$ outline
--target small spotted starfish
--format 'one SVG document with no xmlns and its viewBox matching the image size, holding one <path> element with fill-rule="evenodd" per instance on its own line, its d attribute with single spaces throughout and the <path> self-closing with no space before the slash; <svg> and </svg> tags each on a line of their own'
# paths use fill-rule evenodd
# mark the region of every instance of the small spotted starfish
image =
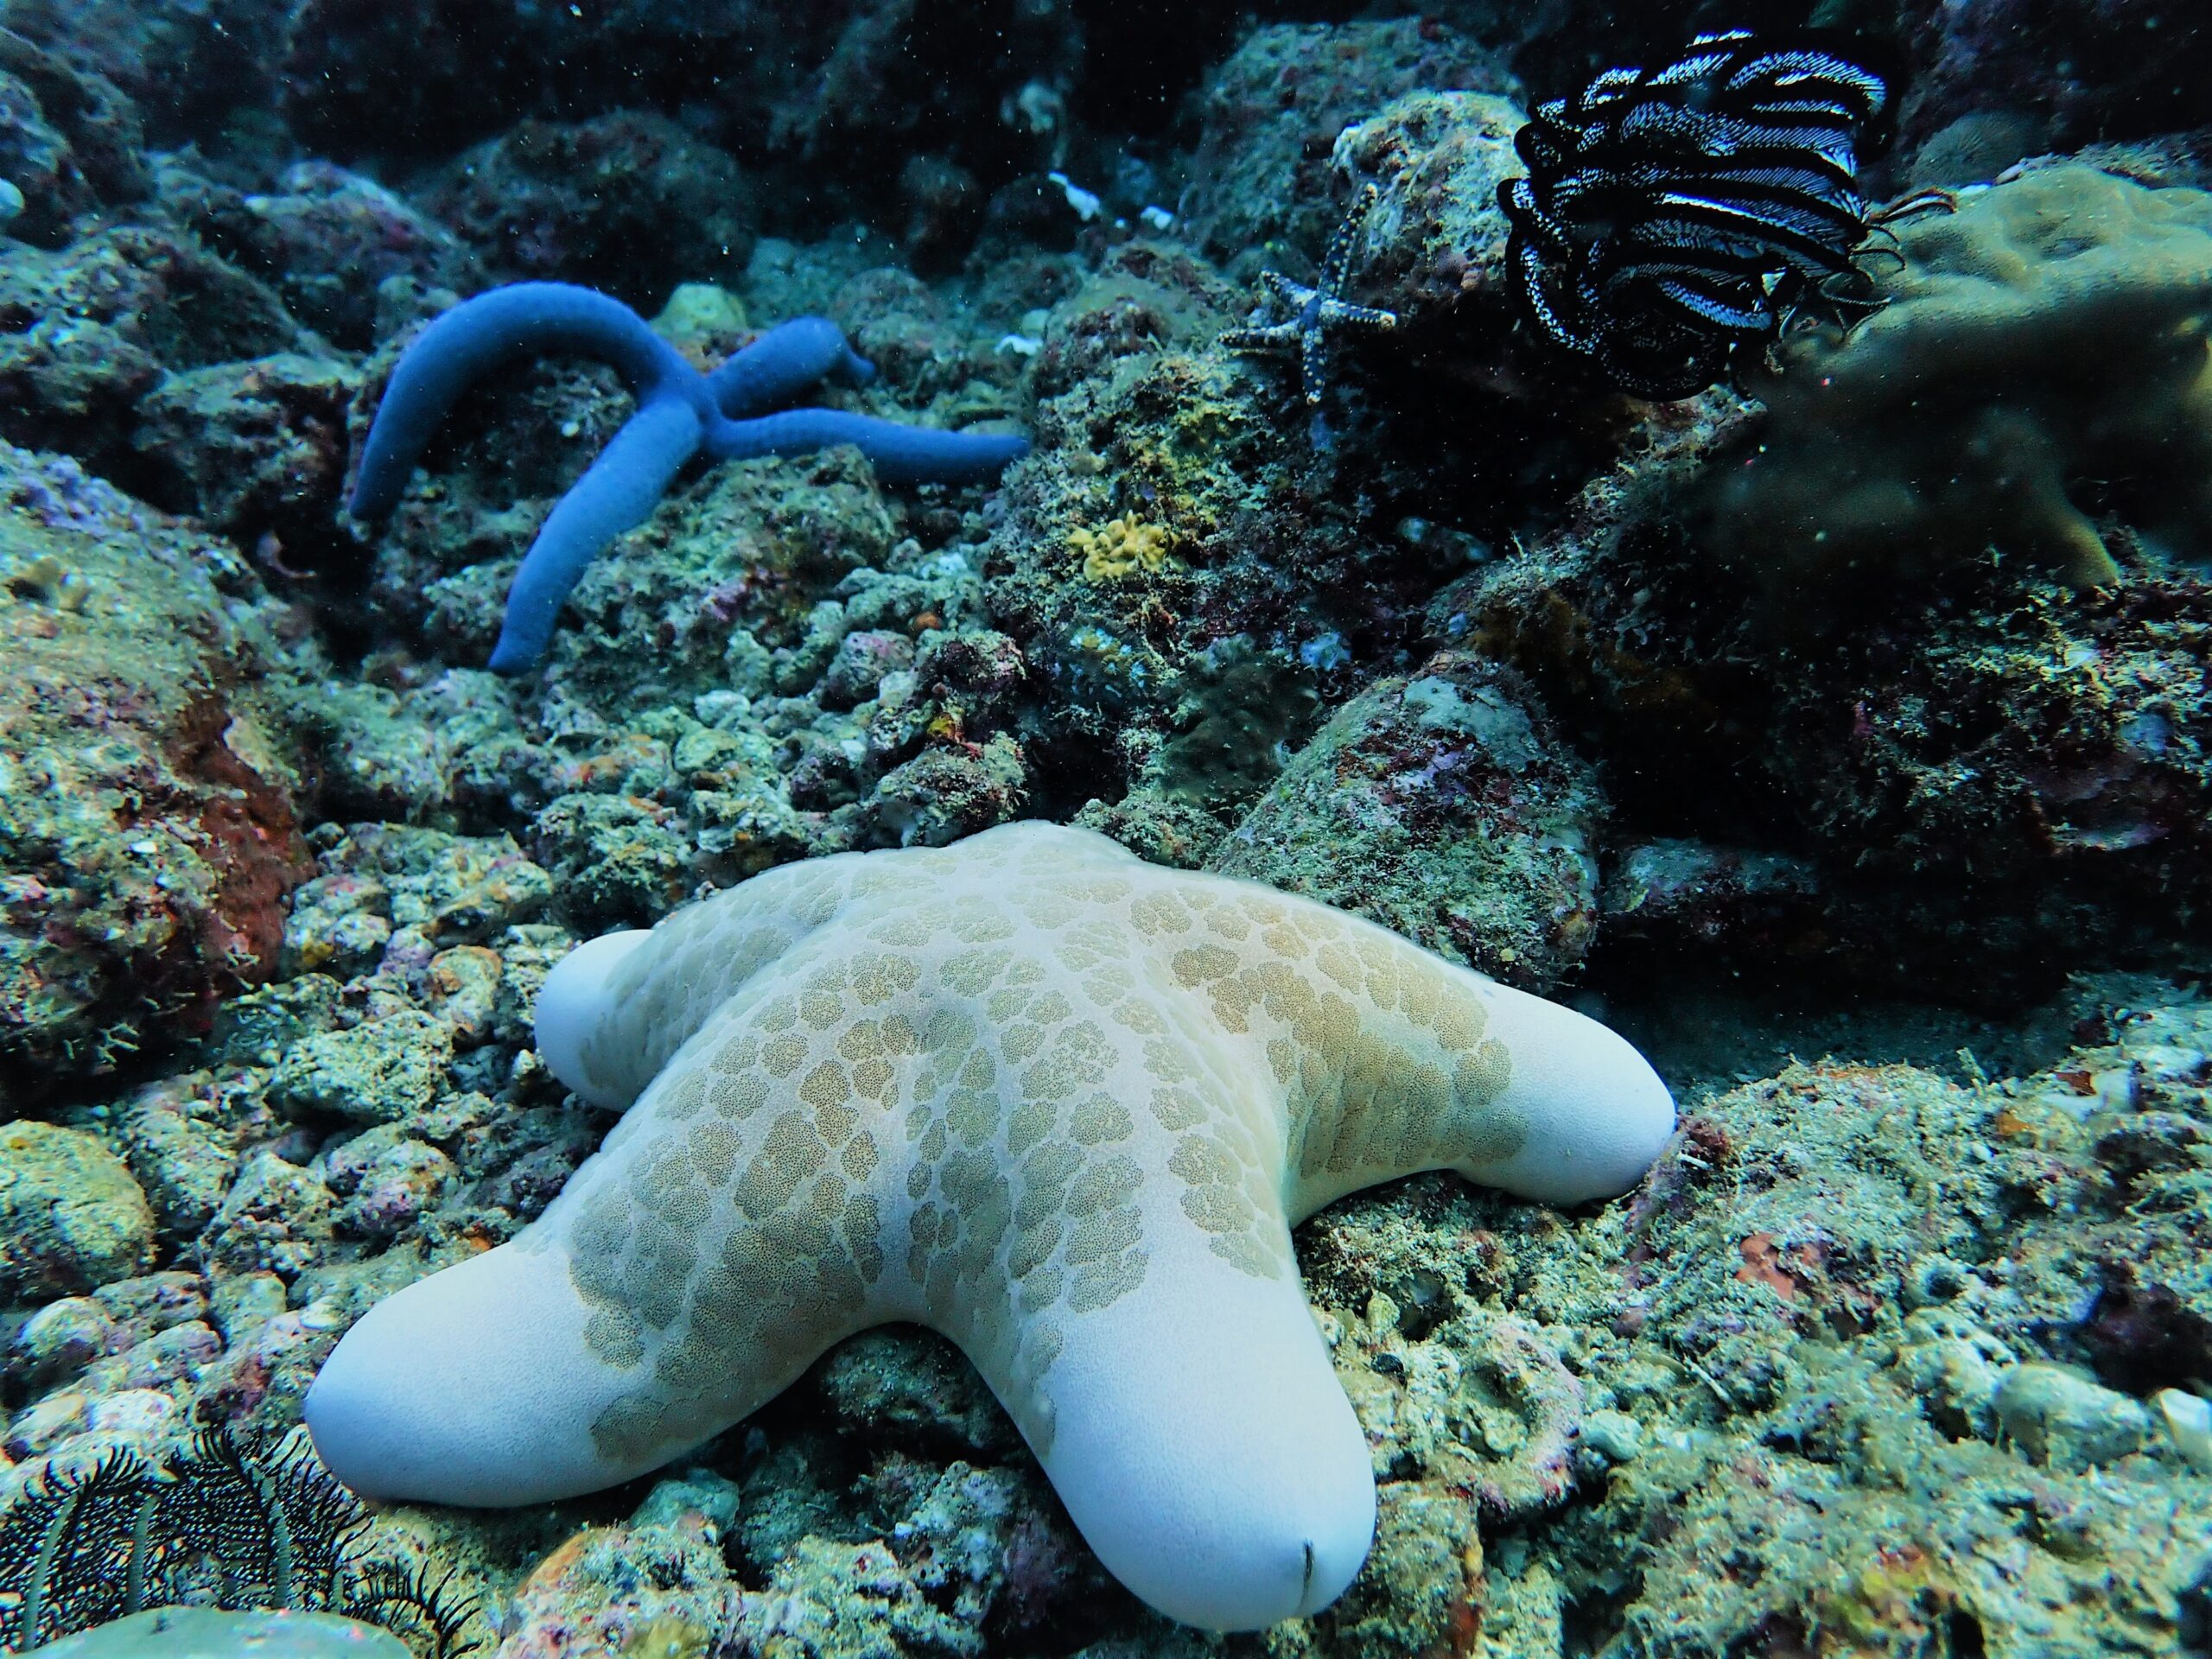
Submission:
<svg viewBox="0 0 2212 1659">
<path fill-rule="evenodd" d="M 1340 298 L 1348 281 L 1361 227 L 1378 197 L 1377 187 L 1371 182 L 1363 187 L 1330 243 L 1316 286 L 1307 288 L 1272 270 L 1262 272 L 1268 290 L 1289 308 L 1291 315 L 1283 321 L 1230 330 L 1222 334 L 1222 343 L 1233 350 L 1299 353 L 1304 402 L 1317 412 L 1322 404 L 1325 378 L 1322 362 L 1328 334 L 1344 329 L 1388 331 L 1397 327 L 1398 317 L 1389 310 L 1352 304 Z M 1316 436 L 1322 435 L 1316 412 Z"/>
</svg>

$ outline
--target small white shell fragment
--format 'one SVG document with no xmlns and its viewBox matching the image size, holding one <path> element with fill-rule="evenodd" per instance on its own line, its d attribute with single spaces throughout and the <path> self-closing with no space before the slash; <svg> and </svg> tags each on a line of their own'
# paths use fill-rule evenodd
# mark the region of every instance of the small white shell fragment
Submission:
<svg viewBox="0 0 2212 1659">
<path fill-rule="evenodd" d="M 2151 1403 L 2174 1446 L 2189 1465 L 2201 1472 L 2212 1473 L 2212 1402 L 2197 1395 L 2169 1387 L 2152 1395 Z"/>
<path fill-rule="evenodd" d="M 1085 223 L 1099 216 L 1103 203 L 1097 194 L 1076 184 L 1064 173 L 1055 170 L 1046 174 L 1049 181 L 1060 188 L 1068 204 Z"/>
<path fill-rule="evenodd" d="M 1611 1408 L 1591 1411 L 1583 1421 L 1580 1434 L 1580 1443 L 1616 1466 L 1631 1461 L 1643 1447 L 1643 1427 L 1630 1414 Z"/>
</svg>

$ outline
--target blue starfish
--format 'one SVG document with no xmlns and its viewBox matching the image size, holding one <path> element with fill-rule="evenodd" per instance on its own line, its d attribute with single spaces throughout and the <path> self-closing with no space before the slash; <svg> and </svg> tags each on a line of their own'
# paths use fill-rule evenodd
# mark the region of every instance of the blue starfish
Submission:
<svg viewBox="0 0 2212 1659">
<path fill-rule="evenodd" d="M 1341 297 L 1349 280 L 1359 230 L 1379 195 L 1376 186 L 1370 182 L 1361 189 L 1330 243 L 1315 287 L 1304 286 L 1272 270 L 1261 274 L 1269 292 L 1286 305 L 1291 315 L 1283 321 L 1225 331 L 1220 341 L 1231 350 L 1294 353 L 1299 356 L 1304 400 L 1313 411 L 1312 436 L 1316 448 L 1325 447 L 1329 433 L 1320 412 L 1325 383 L 1324 362 L 1327 335 L 1347 329 L 1380 331 L 1395 328 L 1399 319 L 1392 311 L 1349 303 Z"/>
<path fill-rule="evenodd" d="M 807 407 L 766 413 L 828 378 L 852 386 L 868 384 L 875 372 L 827 319 L 805 317 L 774 327 L 709 374 L 702 374 L 627 306 L 588 288 L 527 282 L 499 288 L 463 302 L 434 320 L 404 350 L 380 403 L 365 445 L 349 511 L 362 520 L 390 515 L 431 431 L 467 386 L 505 361 L 524 355 L 569 353 L 596 358 L 616 368 L 638 400 L 637 410 L 549 516 L 514 577 L 491 668 L 504 672 L 527 672 L 544 655 L 563 602 L 593 559 L 616 537 L 645 520 L 685 462 L 701 452 L 716 460 L 801 454 L 844 442 L 858 446 L 886 482 L 970 482 L 992 478 L 1029 448 L 1020 435 L 929 429 L 839 410 Z"/>
</svg>

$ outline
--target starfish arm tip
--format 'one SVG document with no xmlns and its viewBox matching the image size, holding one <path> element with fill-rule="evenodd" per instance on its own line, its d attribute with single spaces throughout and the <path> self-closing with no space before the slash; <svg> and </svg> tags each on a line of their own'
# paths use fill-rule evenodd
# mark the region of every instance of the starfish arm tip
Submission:
<svg viewBox="0 0 2212 1659">
<path fill-rule="evenodd" d="M 620 1388 L 620 1378 L 593 1357 L 583 1333 L 589 1313 L 570 1283 L 564 1253 L 501 1248 L 416 1282 L 379 1303 L 351 1328 L 319 1371 L 304 1402 L 303 1414 L 318 1456 L 341 1482 L 365 1497 L 422 1500 L 458 1505 L 512 1507 L 596 1491 L 635 1471 L 608 1465 L 594 1443 L 589 1426 Z"/>
<path fill-rule="evenodd" d="M 1372 1544 L 1376 1491 L 1364 1436 L 1321 1344 L 1295 1277 L 1259 1281 L 1230 1269 L 1198 1242 L 1187 1259 L 1173 1262 L 1175 1282 L 1206 1291 L 1110 1310 L 1089 1330 L 1071 1322 L 1046 1469 L 1077 1525 L 1105 1565 L 1138 1596 L 1177 1621 L 1213 1630 L 1251 1630 L 1320 1610 L 1337 1599 L 1359 1570 Z"/>
</svg>

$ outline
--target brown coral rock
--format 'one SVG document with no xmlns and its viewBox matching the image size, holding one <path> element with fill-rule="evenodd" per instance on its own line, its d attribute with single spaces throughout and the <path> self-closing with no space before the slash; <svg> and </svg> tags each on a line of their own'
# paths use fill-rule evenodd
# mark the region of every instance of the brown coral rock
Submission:
<svg viewBox="0 0 2212 1659">
<path fill-rule="evenodd" d="M 46 1065 L 97 1066 L 156 1027 L 200 1023 L 224 991 L 267 977 L 283 941 L 284 896 L 306 869 L 293 811 L 294 764 L 279 697 L 293 663 L 276 635 L 277 612 L 232 550 L 205 541 L 59 462 L 8 449 L 0 453 L 0 724 L 10 739 L 0 780 L 0 1055 Z"/>
<path fill-rule="evenodd" d="M 1597 840 L 1605 806 L 1591 768 L 1567 747 L 1519 673 L 1463 651 L 1442 651 L 1409 675 L 1386 677 L 1346 704 L 1287 766 L 1216 855 L 1211 868 L 1293 891 L 1363 914 L 1432 950 L 1525 988 L 1548 990 L 1579 963 L 1594 932 L 1598 906 Z"/>
<path fill-rule="evenodd" d="M 143 1268 L 150 1255 L 156 1224 L 144 1194 L 123 1161 L 91 1134 L 28 1119 L 0 1126 L 0 1296 L 49 1295 L 86 1290 L 126 1278 Z"/>
</svg>

